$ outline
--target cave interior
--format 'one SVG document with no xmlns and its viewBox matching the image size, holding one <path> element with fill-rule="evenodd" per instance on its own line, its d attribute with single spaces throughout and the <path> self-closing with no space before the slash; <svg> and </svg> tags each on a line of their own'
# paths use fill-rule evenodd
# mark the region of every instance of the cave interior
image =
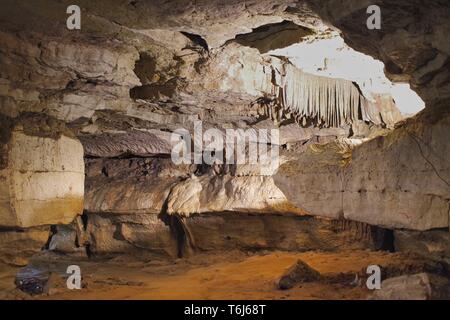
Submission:
<svg viewBox="0 0 450 320">
<path fill-rule="evenodd" d="M 450 4 L 446 1 L 373 0 L 382 16 L 380 28 L 368 28 L 373 15 L 367 1 L 303 0 L 169 0 L 76 0 L 20 1 L 2 0 L 0 20 L 0 299 L 450 299 L 450 42 Z M 380 267 L 382 288 L 370 287 L 371 266 Z M 69 284 L 72 265 L 83 275 L 75 291 Z M 234 143 L 243 145 L 240 159 Z"/>
</svg>

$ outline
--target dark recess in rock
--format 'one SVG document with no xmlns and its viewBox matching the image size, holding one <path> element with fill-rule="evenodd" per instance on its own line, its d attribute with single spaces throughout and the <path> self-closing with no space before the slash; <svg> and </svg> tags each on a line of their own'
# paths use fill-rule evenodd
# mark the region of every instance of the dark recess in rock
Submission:
<svg viewBox="0 0 450 320">
<path fill-rule="evenodd" d="M 234 41 L 242 45 L 252 47 L 258 49 L 263 54 L 275 49 L 287 47 L 292 44 L 300 42 L 303 37 L 310 35 L 313 33 L 310 29 L 300 26 L 290 21 L 286 20 L 282 22 L 264 25 L 253 29 L 251 33 L 239 34 L 236 36 Z"/>
</svg>

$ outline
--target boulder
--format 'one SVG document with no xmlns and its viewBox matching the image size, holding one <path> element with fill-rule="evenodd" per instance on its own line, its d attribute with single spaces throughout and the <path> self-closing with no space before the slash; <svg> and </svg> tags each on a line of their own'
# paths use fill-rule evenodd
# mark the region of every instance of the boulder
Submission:
<svg viewBox="0 0 450 320">
<path fill-rule="evenodd" d="M 282 164 L 274 177 L 274 182 L 293 204 L 311 214 L 336 218 L 340 217 L 388 228 L 402 228 L 422 231 L 432 229 L 449 227 L 450 165 L 446 155 L 450 154 L 450 144 L 447 138 L 450 134 L 450 114 L 446 108 L 441 109 L 427 109 L 415 117 L 407 120 L 390 133 L 376 137 L 353 148 L 336 149 L 336 142 L 321 146 L 311 146 L 309 150 Z"/>
<path fill-rule="evenodd" d="M 449 228 L 450 166 L 446 155 L 450 154 L 450 144 L 447 138 L 450 133 L 450 115 L 447 111 L 436 119 L 436 115 L 424 113 L 408 121 L 387 135 L 378 137 L 354 149 L 351 162 L 345 173 L 343 203 L 343 210 L 345 218 L 393 228 L 404 228 L 416 230 L 427 230 L 437 228 Z"/>
<path fill-rule="evenodd" d="M 320 273 L 301 260 L 299 259 L 295 264 L 285 271 L 285 272 L 281 277 L 278 282 L 278 288 L 281 290 L 285 290 L 293 288 L 297 284 L 316 281 L 320 280 L 321 276 Z"/>
<path fill-rule="evenodd" d="M 0 181 L 2 181 L 0 188 L 0 226 L 25 228 L 35 226 L 54 224 L 66 224 L 71 222 L 77 215 L 82 213 L 84 192 L 84 171 L 83 150 L 82 146 L 78 140 L 64 134 L 54 134 L 32 127 L 33 123 L 24 120 L 21 124 L 17 124 L 12 130 L 2 146 L 2 166 L 0 166 Z"/>
<path fill-rule="evenodd" d="M 118 253 L 125 254 L 138 254 L 143 252 L 147 252 L 172 257 L 176 256 L 177 252 L 176 242 L 173 237 L 169 226 L 159 219 L 157 215 L 147 214 L 121 215 L 89 214 L 87 220 L 87 243 L 92 254 L 114 254 Z"/>
<path fill-rule="evenodd" d="M 343 206 L 342 199 L 344 188 L 344 167 L 350 158 L 352 145 L 350 140 L 338 140 L 330 143 L 310 145 L 305 152 L 299 154 L 293 153 L 291 158 L 281 164 L 277 172 L 273 177 L 275 185 L 279 188 L 292 203 L 312 215 L 321 216 L 336 219 L 343 218 Z"/>
<path fill-rule="evenodd" d="M 172 187 L 181 180 L 185 179 L 195 172 L 197 165 L 174 165 L 170 158 L 140 158 L 118 159 L 86 159 L 86 180 L 85 203 L 85 210 L 91 213 L 106 213 L 129 214 L 143 213 L 156 214 L 160 214 Z"/>
<path fill-rule="evenodd" d="M 419 273 L 421 274 L 408 275 L 387 279 L 382 282 L 380 290 L 376 290 L 370 298 L 374 300 L 425 300 L 448 299 L 450 298 L 450 283 L 448 279 L 437 275 L 425 273 Z"/>
<path fill-rule="evenodd" d="M 195 213 L 218 212 L 236 212 L 281 213 L 292 213 L 300 215 L 305 213 L 287 201 L 285 196 L 273 183 L 272 177 L 268 176 L 250 176 L 236 177 L 228 175 L 222 176 L 204 176 L 198 177 L 194 176 L 177 184 L 172 190 L 168 198 L 167 205 L 167 213 L 185 216 Z"/>
<path fill-rule="evenodd" d="M 48 250 L 55 251 L 65 253 L 69 253 L 82 252 L 82 248 L 79 247 L 78 240 L 78 236 L 76 230 L 71 226 L 61 225 L 56 226 L 56 232 L 52 236 L 49 243 Z"/>
</svg>

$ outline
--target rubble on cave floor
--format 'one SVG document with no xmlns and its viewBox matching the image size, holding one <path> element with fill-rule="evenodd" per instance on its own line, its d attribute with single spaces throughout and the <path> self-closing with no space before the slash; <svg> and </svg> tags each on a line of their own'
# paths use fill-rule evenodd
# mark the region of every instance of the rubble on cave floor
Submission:
<svg viewBox="0 0 450 320">
<path fill-rule="evenodd" d="M 366 269 L 369 265 L 379 265 L 382 270 L 382 278 L 392 278 L 401 275 L 428 272 L 443 272 L 436 263 L 407 254 L 365 250 L 348 250 L 332 252 L 313 251 L 303 252 L 262 251 L 254 252 L 233 250 L 210 253 L 200 253 L 188 258 L 171 260 L 162 259 L 152 256 L 131 257 L 124 255 L 106 259 L 88 259 L 82 260 L 48 253 L 34 258 L 30 264 L 52 276 L 52 284 L 56 289 L 46 288 L 46 292 L 33 295 L 27 294 L 17 289 L 8 288 L 5 298 L 46 299 L 223 299 L 363 299 L 370 298 L 374 292 L 367 289 L 365 283 L 367 278 Z M 320 277 L 304 283 L 297 283 L 288 290 L 278 290 L 277 281 L 283 273 L 300 259 L 320 273 Z M 83 290 L 69 290 L 61 286 L 62 280 L 55 281 L 55 274 L 63 277 L 64 268 L 71 263 L 78 263 L 83 273 L 82 280 Z M 354 278 L 358 274 L 361 281 L 355 285 Z M 4 273 L 0 279 L 5 279 Z"/>
</svg>

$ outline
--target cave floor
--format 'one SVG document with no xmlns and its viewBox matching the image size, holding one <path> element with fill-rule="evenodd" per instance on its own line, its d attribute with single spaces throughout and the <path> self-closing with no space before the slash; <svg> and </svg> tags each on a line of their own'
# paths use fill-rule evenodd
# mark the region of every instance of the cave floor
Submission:
<svg viewBox="0 0 450 320">
<path fill-rule="evenodd" d="M 123 255 L 106 261 L 81 260 L 75 262 L 74 257 L 45 255 L 34 259 L 33 265 L 61 274 L 68 264 L 80 264 L 83 277 L 83 290 L 69 290 L 65 288 L 65 281 L 62 277 L 59 283 L 55 282 L 50 292 L 45 294 L 30 296 L 14 288 L 14 274 L 19 269 L 4 269 L 0 276 L 0 290 L 6 299 L 222 299 L 365 299 L 371 292 L 364 287 L 364 282 L 358 287 L 351 283 L 357 273 L 363 272 L 368 265 L 377 264 L 390 273 L 398 273 L 411 268 L 415 261 L 412 257 L 398 253 L 378 252 L 366 250 L 347 250 L 336 252 L 311 251 L 302 253 L 294 252 L 266 251 L 253 253 L 238 251 L 211 253 L 204 253 L 170 262 L 159 259 L 146 260 L 141 257 L 140 261 Z M 300 284 L 289 290 L 277 290 L 276 281 L 285 270 L 295 263 L 300 258 L 323 275 L 323 281 Z"/>
</svg>

